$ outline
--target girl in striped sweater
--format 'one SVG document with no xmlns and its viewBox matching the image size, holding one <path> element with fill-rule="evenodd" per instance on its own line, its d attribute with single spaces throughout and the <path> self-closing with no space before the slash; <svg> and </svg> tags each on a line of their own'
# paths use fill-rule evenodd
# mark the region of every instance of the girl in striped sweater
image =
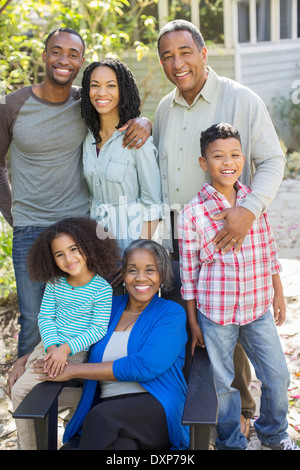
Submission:
<svg viewBox="0 0 300 470">
<path fill-rule="evenodd" d="M 27 258 L 29 272 L 32 280 L 46 283 L 44 294 L 38 318 L 38 325 L 41 336 L 41 341 L 28 358 L 25 372 L 17 381 L 11 390 L 14 410 L 30 390 L 39 382 L 37 376 L 31 372 L 31 367 L 37 359 L 44 358 L 44 370 L 52 378 L 63 372 L 66 362 L 86 362 L 88 351 L 91 345 L 99 341 L 106 333 L 110 318 L 112 299 L 112 288 L 107 280 L 112 278 L 117 269 L 119 258 L 119 249 L 117 241 L 108 235 L 105 239 L 97 237 L 97 223 L 87 218 L 67 218 L 49 227 L 38 237 Z M 17 420 L 21 450 L 36 448 L 34 430 L 27 420 Z"/>
</svg>

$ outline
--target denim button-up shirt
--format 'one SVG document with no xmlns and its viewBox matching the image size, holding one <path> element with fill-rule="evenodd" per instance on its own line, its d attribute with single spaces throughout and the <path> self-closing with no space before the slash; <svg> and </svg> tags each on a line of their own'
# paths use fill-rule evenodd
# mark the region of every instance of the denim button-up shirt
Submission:
<svg viewBox="0 0 300 470">
<path fill-rule="evenodd" d="M 139 150 L 122 148 L 124 133 L 116 130 L 111 138 L 103 145 L 98 156 L 94 136 L 89 132 L 85 139 L 83 146 L 83 163 L 84 173 L 90 194 L 90 216 L 99 222 L 115 235 L 123 250 L 133 240 L 139 238 L 144 222 L 159 219 L 161 215 L 161 182 L 157 159 L 158 155 L 151 136 Z"/>
</svg>

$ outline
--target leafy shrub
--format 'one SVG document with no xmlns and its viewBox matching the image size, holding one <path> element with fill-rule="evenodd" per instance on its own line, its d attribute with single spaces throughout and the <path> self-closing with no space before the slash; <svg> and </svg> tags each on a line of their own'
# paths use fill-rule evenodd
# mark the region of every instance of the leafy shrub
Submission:
<svg viewBox="0 0 300 470">
<path fill-rule="evenodd" d="M 16 284 L 12 260 L 12 229 L 6 222 L 0 214 L 0 226 L 1 230 L 0 235 L 0 298 L 5 299 L 11 294 L 16 292 Z"/>
</svg>

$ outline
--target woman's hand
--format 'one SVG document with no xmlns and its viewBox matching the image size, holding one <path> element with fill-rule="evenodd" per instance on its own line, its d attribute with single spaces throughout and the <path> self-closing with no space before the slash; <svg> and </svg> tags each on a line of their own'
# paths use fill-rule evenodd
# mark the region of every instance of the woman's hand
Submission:
<svg viewBox="0 0 300 470">
<path fill-rule="evenodd" d="M 152 125 L 150 119 L 143 117 L 131 119 L 123 126 L 118 131 L 126 131 L 123 141 L 123 147 L 128 147 L 129 150 L 133 148 L 138 149 L 142 147 L 151 134 L 152 129 Z"/>
<path fill-rule="evenodd" d="M 55 377 L 50 377 L 44 373 L 44 360 L 42 359 L 35 362 L 31 370 L 31 372 L 37 375 L 38 380 L 43 381 L 50 381 L 57 382 L 68 381 L 76 378 L 86 380 L 107 380 L 111 381 L 116 379 L 113 373 L 113 361 L 97 363 L 75 363 L 71 362 L 66 365 L 64 371 L 60 374 Z"/>
<path fill-rule="evenodd" d="M 38 375 L 38 380 L 43 381 L 61 382 L 70 380 L 74 378 L 72 372 L 72 364 L 67 364 L 64 369 L 64 371 L 55 377 L 51 377 L 46 373 L 44 371 L 44 361 L 45 360 L 41 359 L 36 361 L 33 365 L 31 372 L 37 375 Z"/>
</svg>

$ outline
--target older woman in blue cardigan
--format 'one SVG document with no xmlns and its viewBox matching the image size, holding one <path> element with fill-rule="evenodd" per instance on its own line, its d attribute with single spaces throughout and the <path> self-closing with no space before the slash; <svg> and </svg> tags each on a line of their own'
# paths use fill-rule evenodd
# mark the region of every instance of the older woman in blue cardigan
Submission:
<svg viewBox="0 0 300 470">
<path fill-rule="evenodd" d="M 172 280 L 172 268 L 168 255 L 160 245 L 150 240 L 136 240 L 129 245 L 124 254 L 122 269 L 124 282 L 127 293 L 123 296 L 114 297 L 110 322 L 106 336 L 91 348 L 89 363 L 81 364 L 69 364 L 58 378 L 53 379 L 62 381 L 77 378 L 86 379 L 81 399 L 75 412 L 65 431 L 64 441 L 68 441 L 73 435 L 80 434 L 80 449 L 90 450 L 167 449 L 188 449 L 188 428 L 181 425 L 181 421 L 186 393 L 186 384 L 183 374 L 185 347 L 187 339 L 185 311 L 180 305 L 172 301 L 160 298 L 157 294 L 162 284 L 164 288 L 170 287 Z"/>
</svg>

